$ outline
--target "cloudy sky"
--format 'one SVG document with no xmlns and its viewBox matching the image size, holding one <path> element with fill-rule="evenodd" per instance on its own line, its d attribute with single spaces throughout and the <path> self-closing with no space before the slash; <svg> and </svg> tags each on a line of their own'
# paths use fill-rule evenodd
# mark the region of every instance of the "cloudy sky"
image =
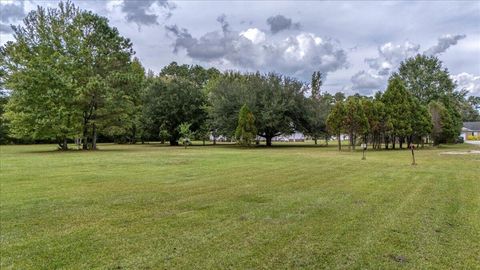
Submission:
<svg viewBox="0 0 480 270">
<path fill-rule="evenodd" d="M 480 96 L 480 1 L 436 1 L 414 2 L 390 1 L 386 2 L 370 1 L 357 2 L 341 1 L 332 2 L 296 1 L 199 1 L 131 0 L 97 1 L 73 0 L 80 8 L 91 10 L 108 18 L 111 24 L 119 29 L 120 33 L 133 41 L 135 52 L 146 68 L 157 72 L 165 65 L 173 61 L 180 63 L 214 66 L 221 69 L 274 71 L 309 81 L 312 71 L 320 70 L 325 76 L 324 90 L 331 92 L 342 91 L 350 94 L 358 92 L 367 95 L 385 88 L 387 78 L 404 58 L 420 53 L 439 56 L 461 88 L 467 89 L 471 95 Z M 52 7 L 57 5 L 57 1 L 12 1 L 0 0 L 0 45 L 12 39 L 10 24 L 20 24 L 23 16 L 38 5 Z"/>
</svg>

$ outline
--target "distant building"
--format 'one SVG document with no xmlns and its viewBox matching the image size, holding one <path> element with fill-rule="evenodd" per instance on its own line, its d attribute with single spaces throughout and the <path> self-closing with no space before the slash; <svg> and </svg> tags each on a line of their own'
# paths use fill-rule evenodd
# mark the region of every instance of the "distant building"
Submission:
<svg viewBox="0 0 480 270">
<path fill-rule="evenodd" d="M 299 132 L 295 132 L 295 133 L 288 135 L 283 135 L 277 136 L 272 139 L 272 141 L 291 142 L 303 142 L 305 141 L 305 137 L 303 133 Z"/>
<path fill-rule="evenodd" d="M 300 132 L 294 132 L 293 134 L 287 135 L 283 135 L 277 136 L 273 138 L 272 139 L 273 142 L 303 142 L 307 139 L 306 138 L 304 134 Z M 210 141 L 214 141 L 212 140 L 216 139 L 217 142 L 234 142 L 236 138 L 220 135 L 215 138 L 210 134 Z M 256 136 L 256 140 L 262 142 L 266 141 L 264 137 Z"/>
<path fill-rule="evenodd" d="M 471 136 L 480 137 L 480 122 L 464 122 L 463 125 L 461 132 L 461 136 L 465 139 L 463 140 L 468 140 L 469 136 Z"/>
</svg>

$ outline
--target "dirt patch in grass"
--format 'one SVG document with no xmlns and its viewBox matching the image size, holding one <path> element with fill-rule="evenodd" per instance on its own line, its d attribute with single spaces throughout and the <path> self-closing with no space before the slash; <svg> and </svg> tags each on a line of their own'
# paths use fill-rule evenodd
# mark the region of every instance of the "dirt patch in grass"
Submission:
<svg viewBox="0 0 480 270">
<path fill-rule="evenodd" d="M 401 255 L 396 255 L 390 254 L 388 257 L 398 263 L 403 264 L 409 261 L 407 259 L 405 256 Z"/>
</svg>

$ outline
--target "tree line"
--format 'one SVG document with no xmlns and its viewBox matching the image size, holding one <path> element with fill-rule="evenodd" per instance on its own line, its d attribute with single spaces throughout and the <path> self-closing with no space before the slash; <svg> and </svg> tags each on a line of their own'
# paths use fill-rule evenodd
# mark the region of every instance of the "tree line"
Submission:
<svg viewBox="0 0 480 270">
<path fill-rule="evenodd" d="M 194 139 L 205 141 L 213 138 L 214 144 L 219 136 L 231 138 L 244 145 L 251 145 L 263 139 L 269 147 L 274 137 L 299 131 L 316 141 L 336 136 L 341 149 L 341 135 L 348 135 L 352 149 L 359 142 L 370 143 L 374 149 L 393 147 L 427 142 L 428 137 L 435 143 L 454 142 L 460 131 L 462 120 L 477 120 L 479 99 L 471 97 L 467 100 L 465 91 L 456 91 L 454 83 L 440 61 L 434 57 L 421 55 L 405 60 L 389 80 L 387 89 L 370 97 L 356 95 L 347 97 L 342 93 L 330 94 L 322 89 L 322 74 L 314 71 L 310 84 L 275 73 L 245 73 L 234 71 L 221 72 L 215 68 L 206 68 L 196 65 L 180 65 L 174 62 L 165 67 L 157 74 L 145 70 L 134 54 L 130 40 L 121 36 L 116 28 L 109 26 L 107 19 L 89 11 L 80 10 L 70 2 L 61 2 L 57 8 L 38 8 L 27 15 L 22 26 L 13 27 L 15 40 L 7 43 L 0 48 L 0 85 L 10 91 L 0 97 L 1 112 L 0 135 L 1 142 L 25 140 L 57 142 L 61 150 L 68 150 L 68 144 L 75 140 L 85 149 L 96 149 L 98 139 L 123 143 L 133 143 L 157 140 L 175 145 Z"/>
</svg>

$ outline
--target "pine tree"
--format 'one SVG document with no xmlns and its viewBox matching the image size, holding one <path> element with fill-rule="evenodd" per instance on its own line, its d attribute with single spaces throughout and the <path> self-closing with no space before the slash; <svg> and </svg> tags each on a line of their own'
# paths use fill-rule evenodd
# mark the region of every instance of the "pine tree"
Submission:
<svg viewBox="0 0 480 270">
<path fill-rule="evenodd" d="M 255 126 L 255 119 L 252 112 L 251 112 L 245 103 L 239 111 L 238 121 L 238 125 L 235 134 L 236 139 L 237 139 L 239 144 L 246 146 L 250 146 L 254 140 L 257 133 Z"/>
<path fill-rule="evenodd" d="M 400 147 L 401 149 L 404 138 L 412 133 L 412 121 L 411 104 L 412 96 L 406 89 L 401 79 L 394 74 L 389 81 L 387 89 L 383 95 L 382 100 L 385 105 L 392 124 L 392 137 L 391 135 L 393 149 L 395 146 L 396 139 L 398 139 L 400 143 Z"/>
</svg>

